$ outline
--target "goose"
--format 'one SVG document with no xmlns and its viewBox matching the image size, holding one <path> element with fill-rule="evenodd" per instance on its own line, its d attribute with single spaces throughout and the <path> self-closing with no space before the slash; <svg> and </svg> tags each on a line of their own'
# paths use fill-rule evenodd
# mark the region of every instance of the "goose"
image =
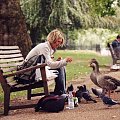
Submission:
<svg viewBox="0 0 120 120">
<path fill-rule="evenodd" d="M 92 59 L 90 63 L 90 67 L 94 68 L 93 69 L 93 70 L 90 77 L 93 82 L 97 84 L 95 85 L 97 85 L 102 88 L 103 91 L 101 91 L 105 94 L 106 91 L 108 91 L 108 94 L 110 98 L 110 93 L 111 89 L 113 92 L 116 88 L 117 89 L 118 86 L 120 86 L 120 80 L 117 79 L 111 76 L 100 73 L 99 69 L 99 65 L 96 59 Z"/>
<path fill-rule="evenodd" d="M 93 83 L 97 86 L 101 88 L 102 87 L 98 84 L 97 79 L 97 77 L 100 73 L 99 69 L 99 65 L 97 61 L 95 60 L 97 59 L 91 59 L 90 63 L 90 67 L 94 68 L 93 69 L 93 70 L 90 75 L 90 78 Z"/>
</svg>

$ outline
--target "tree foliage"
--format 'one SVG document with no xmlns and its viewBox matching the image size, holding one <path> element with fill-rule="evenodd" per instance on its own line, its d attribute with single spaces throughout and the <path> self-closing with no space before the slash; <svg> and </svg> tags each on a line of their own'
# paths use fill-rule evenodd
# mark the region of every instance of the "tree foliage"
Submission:
<svg viewBox="0 0 120 120">
<path fill-rule="evenodd" d="M 94 13 L 98 16 L 99 16 L 103 17 L 107 15 L 108 16 L 115 15 L 115 8 L 111 6 L 115 5 L 114 4 L 115 0 L 88 0 L 88 4 L 89 4 L 91 10 L 91 14 L 95 14 Z"/>
<path fill-rule="evenodd" d="M 68 26 L 72 26 L 72 29 L 91 28 L 95 27 L 100 28 L 102 28 L 115 29 L 120 27 L 120 19 L 119 17 L 115 17 L 117 16 L 116 12 L 116 8 L 115 5 L 119 5 L 120 0 L 21 0 L 21 6 L 24 13 L 26 17 L 26 21 L 29 29 L 30 31 L 30 35 L 33 42 L 35 42 L 42 38 L 44 38 L 44 36 L 50 32 L 50 30 L 57 27 L 63 29 L 63 31 L 71 30 L 71 27 L 68 28 Z M 117 4 L 114 3 L 117 1 Z"/>
<path fill-rule="evenodd" d="M 52 4 L 51 2 L 52 6 L 52 11 L 49 17 L 48 24 L 50 26 L 62 27 L 61 28 L 65 25 L 63 24 L 71 23 L 71 21 L 68 16 L 67 10 L 67 6 L 68 6 L 66 1 L 64 0 L 53 0 Z"/>
<path fill-rule="evenodd" d="M 32 43 L 28 33 L 27 34 L 27 29 L 25 21 L 25 18 L 21 10 L 20 5 L 18 0 L 0 0 L 0 45 L 5 46 L 15 45 L 19 46 L 22 52 L 22 53 L 24 56 L 25 57 L 28 53 L 31 48 L 31 45 Z"/>
</svg>

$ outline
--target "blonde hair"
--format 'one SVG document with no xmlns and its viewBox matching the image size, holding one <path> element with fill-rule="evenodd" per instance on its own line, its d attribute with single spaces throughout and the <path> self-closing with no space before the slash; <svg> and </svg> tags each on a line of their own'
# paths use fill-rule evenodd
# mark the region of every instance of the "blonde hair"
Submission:
<svg viewBox="0 0 120 120">
<path fill-rule="evenodd" d="M 63 41 L 61 46 L 62 46 L 66 43 L 65 42 L 64 34 L 62 33 L 63 32 L 57 29 L 55 29 L 53 30 L 49 33 L 47 37 L 47 42 L 48 40 L 51 44 L 52 43 L 57 39 L 62 39 L 62 41 Z"/>
</svg>

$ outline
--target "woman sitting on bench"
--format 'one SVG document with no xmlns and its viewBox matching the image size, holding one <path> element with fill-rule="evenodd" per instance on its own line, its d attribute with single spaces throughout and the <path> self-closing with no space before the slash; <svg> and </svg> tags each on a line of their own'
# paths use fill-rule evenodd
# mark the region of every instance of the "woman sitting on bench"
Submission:
<svg viewBox="0 0 120 120">
<path fill-rule="evenodd" d="M 41 43 L 34 47 L 28 54 L 25 59 L 25 61 L 30 60 L 28 59 L 35 55 L 44 55 L 45 59 L 45 64 L 46 62 L 48 66 L 52 69 L 56 69 L 58 72 L 58 77 L 55 78 L 55 85 L 54 94 L 61 95 L 61 94 L 65 94 L 66 92 L 66 75 L 65 68 L 64 66 L 68 65 L 66 64 L 72 61 L 72 58 L 70 57 L 64 58 L 66 59 L 61 59 L 54 61 L 53 60 L 51 57 L 55 52 L 57 48 L 63 45 L 64 43 L 64 36 L 62 32 L 60 30 L 56 29 L 52 31 L 48 34 L 47 39 L 47 41 L 43 43 Z"/>
</svg>

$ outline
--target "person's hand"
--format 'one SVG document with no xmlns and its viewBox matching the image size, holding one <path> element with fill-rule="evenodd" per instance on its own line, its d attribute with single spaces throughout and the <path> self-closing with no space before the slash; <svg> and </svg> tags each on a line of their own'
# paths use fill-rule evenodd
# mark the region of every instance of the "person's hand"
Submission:
<svg viewBox="0 0 120 120">
<path fill-rule="evenodd" d="M 66 60 L 66 62 L 72 62 L 72 58 L 71 57 L 67 57 Z"/>
<path fill-rule="evenodd" d="M 54 56 L 52 54 L 51 59 L 54 59 Z"/>
<path fill-rule="evenodd" d="M 62 59 L 61 55 L 60 57 L 57 58 L 57 61 L 63 60 Z"/>
</svg>

